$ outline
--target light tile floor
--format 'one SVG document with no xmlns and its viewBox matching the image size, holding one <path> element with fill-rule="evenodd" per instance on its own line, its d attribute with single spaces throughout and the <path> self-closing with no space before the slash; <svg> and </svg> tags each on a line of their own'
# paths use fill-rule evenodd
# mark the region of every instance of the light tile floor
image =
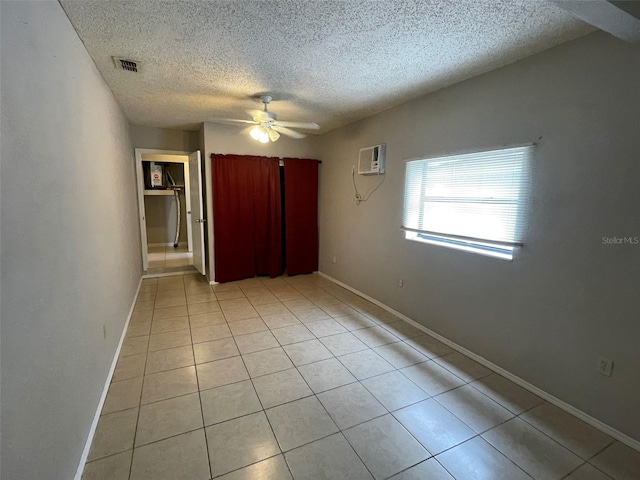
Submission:
<svg viewBox="0 0 640 480">
<path fill-rule="evenodd" d="M 211 286 L 199 275 L 144 279 L 83 475 L 83 480 L 202 479 L 248 480 L 359 479 L 432 480 L 459 479 L 516 480 L 520 479 L 623 480 L 640 479 L 640 454 L 457 352 L 373 304 L 316 275 L 269 279 L 253 279 Z"/>
<path fill-rule="evenodd" d="M 178 267 L 192 265 L 193 261 L 192 258 L 193 254 L 188 252 L 186 245 L 180 245 L 176 248 L 169 246 L 148 246 L 148 254 L 149 268 Z"/>
<path fill-rule="evenodd" d="M 148 246 L 148 267 L 145 274 L 150 275 L 170 275 L 197 273 L 196 269 L 193 265 L 193 253 L 187 252 L 187 246 L 180 245 L 176 249 L 172 246 Z"/>
</svg>

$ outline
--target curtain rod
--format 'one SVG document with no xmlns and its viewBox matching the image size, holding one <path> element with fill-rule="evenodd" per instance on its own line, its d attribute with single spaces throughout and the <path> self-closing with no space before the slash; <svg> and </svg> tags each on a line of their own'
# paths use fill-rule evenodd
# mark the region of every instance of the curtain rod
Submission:
<svg viewBox="0 0 640 480">
<path fill-rule="evenodd" d="M 214 155 L 232 155 L 243 156 L 245 155 L 239 154 L 225 154 L 215 153 L 211 152 L 210 157 Z M 292 157 L 277 157 L 281 163 L 285 159 L 283 158 L 287 158 L 291 160 L 296 160 L 296 158 Z M 304 160 L 308 160 L 315 161 L 321 164 L 322 162 L 321 160 L 311 159 L 301 159 Z M 254 156 L 266 158 L 270 158 L 269 157 L 262 155 L 246 155 L 249 156 Z"/>
<path fill-rule="evenodd" d="M 297 160 L 297 158 L 289 157 L 278 157 L 280 161 L 284 161 L 285 158 L 288 158 L 290 160 Z M 311 159 L 302 159 L 305 160 L 310 160 L 315 161 L 321 164 L 322 162 L 321 160 Z"/>
</svg>

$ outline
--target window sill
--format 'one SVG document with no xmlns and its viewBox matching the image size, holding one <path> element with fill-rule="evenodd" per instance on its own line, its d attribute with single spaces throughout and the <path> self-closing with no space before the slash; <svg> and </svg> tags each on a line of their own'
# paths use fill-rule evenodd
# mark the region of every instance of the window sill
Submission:
<svg viewBox="0 0 640 480">
<path fill-rule="evenodd" d="M 496 258 L 503 260 L 512 261 L 516 247 L 506 247 L 502 245 L 498 246 L 490 243 L 480 243 L 457 240 L 444 237 L 440 237 L 413 232 L 405 231 L 405 239 L 412 241 L 434 245 L 443 247 Z"/>
</svg>

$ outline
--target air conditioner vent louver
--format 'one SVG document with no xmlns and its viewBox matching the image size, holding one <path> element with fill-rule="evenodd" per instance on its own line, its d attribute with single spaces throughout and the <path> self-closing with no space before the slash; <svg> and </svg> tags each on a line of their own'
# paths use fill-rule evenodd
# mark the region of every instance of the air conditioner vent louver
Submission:
<svg viewBox="0 0 640 480">
<path fill-rule="evenodd" d="M 363 175 L 379 175 L 385 173 L 385 161 L 386 143 L 360 149 L 358 163 L 358 174 Z"/>
<path fill-rule="evenodd" d="M 113 57 L 114 63 L 117 69 L 138 73 L 140 70 L 140 63 L 136 61 L 128 59 L 117 57 Z"/>
</svg>

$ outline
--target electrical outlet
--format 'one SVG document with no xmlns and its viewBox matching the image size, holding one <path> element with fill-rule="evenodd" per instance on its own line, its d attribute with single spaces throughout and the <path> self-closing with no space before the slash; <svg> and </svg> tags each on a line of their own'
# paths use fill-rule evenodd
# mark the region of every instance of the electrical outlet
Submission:
<svg viewBox="0 0 640 480">
<path fill-rule="evenodd" d="M 600 357 L 598 361 L 597 368 L 597 372 L 603 375 L 607 376 L 611 376 L 612 372 L 613 364 L 613 360 L 602 357 Z"/>
<path fill-rule="evenodd" d="M 335 264 L 337 263 L 337 258 L 338 257 L 334 256 L 332 258 L 332 263 Z"/>
<path fill-rule="evenodd" d="M 397 285 L 399 288 L 403 288 L 404 282 L 402 279 L 398 279 L 397 284 Z"/>
</svg>

